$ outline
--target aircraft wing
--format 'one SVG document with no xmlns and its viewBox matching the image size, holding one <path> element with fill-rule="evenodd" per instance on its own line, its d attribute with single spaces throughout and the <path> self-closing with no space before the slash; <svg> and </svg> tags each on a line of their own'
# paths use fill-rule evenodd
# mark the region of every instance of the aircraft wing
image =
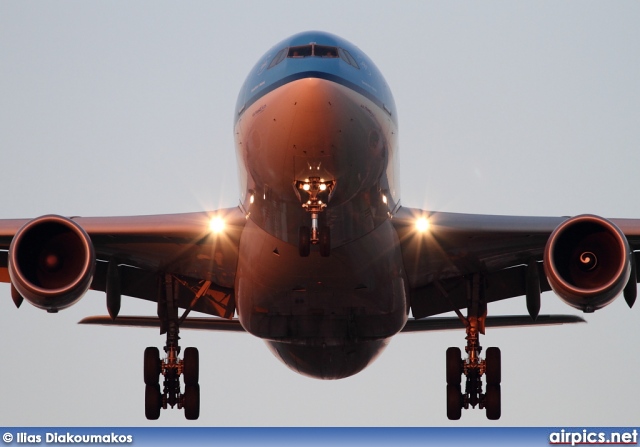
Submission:
<svg viewBox="0 0 640 447">
<path fill-rule="evenodd" d="M 81 227 L 89 237 L 95 251 L 96 267 L 90 289 L 106 292 L 109 261 L 115 262 L 118 266 L 121 294 L 153 301 L 158 300 L 159 274 L 166 273 L 174 275 L 183 287 L 179 287 L 178 300 L 180 307 L 188 307 L 195 293 L 201 289 L 206 291 L 194 305 L 193 310 L 231 319 L 235 310 L 233 293 L 240 235 L 246 221 L 244 214 L 236 207 L 211 212 L 125 217 L 73 217 L 69 219 Z M 22 227 L 32 221 L 31 219 L 0 220 L 0 282 L 9 282 L 8 265 L 8 250 L 12 240 Z M 210 227 L 211 218 L 222 218 L 225 223 L 225 231 L 214 235 Z M 208 288 L 201 287 L 207 281 Z"/>
<path fill-rule="evenodd" d="M 411 308 L 415 318 L 422 318 L 467 307 L 468 283 L 464 278 L 476 273 L 483 274 L 485 297 L 488 302 L 526 295 L 528 265 L 537 266 L 540 291 L 550 291 L 551 287 L 545 275 L 542 264 L 545 247 L 551 235 L 558 226 L 570 218 L 564 217 L 530 217 L 464 214 L 429 211 L 403 207 L 394 215 L 392 222 L 400 239 L 404 263 L 411 291 Z M 610 219 L 626 237 L 631 251 L 640 250 L 640 219 Z M 428 218 L 429 226 L 428 231 L 416 232 L 416 221 L 421 218 Z M 629 257 L 636 264 L 637 253 Z"/>
</svg>

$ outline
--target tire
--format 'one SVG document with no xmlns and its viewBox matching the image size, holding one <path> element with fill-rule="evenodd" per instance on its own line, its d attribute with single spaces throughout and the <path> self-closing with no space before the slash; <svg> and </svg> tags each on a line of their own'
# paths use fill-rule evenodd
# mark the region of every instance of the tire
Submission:
<svg viewBox="0 0 640 447">
<path fill-rule="evenodd" d="M 486 415 L 489 420 L 498 420 L 501 415 L 501 389 L 500 385 L 493 384 L 489 384 L 486 391 L 484 404 L 486 411 Z"/>
<path fill-rule="evenodd" d="M 460 386 L 461 382 L 461 377 L 463 372 L 463 368 L 461 356 L 461 352 L 460 348 L 454 347 L 449 347 L 446 352 L 446 380 L 448 385 L 455 385 Z"/>
<path fill-rule="evenodd" d="M 330 256 L 331 244 L 330 227 L 324 225 L 321 229 L 319 237 L 320 254 L 322 257 L 326 257 Z"/>
<path fill-rule="evenodd" d="M 151 385 L 147 384 L 145 388 L 145 415 L 148 420 L 158 420 L 162 406 L 162 396 L 160 392 L 160 388 L 159 384 Z"/>
<path fill-rule="evenodd" d="M 449 420 L 459 420 L 461 416 L 462 410 L 462 397 L 460 385 L 447 385 L 447 416 Z"/>
<path fill-rule="evenodd" d="M 299 229 L 299 242 L 298 240 L 299 255 L 302 257 L 308 257 L 310 253 L 310 229 L 306 226 L 301 226 Z"/>
<path fill-rule="evenodd" d="M 495 347 L 489 347 L 486 352 L 486 368 L 485 373 L 486 377 L 486 381 L 488 385 L 500 385 L 501 381 L 501 353 L 499 348 Z"/>
<path fill-rule="evenodd" d="M 159 377 L 161 373 L 161 361 L 159 355 L 159 351 L 157 347 L 147 347 L 144 352 L 144 381 L 146 385 L 157 385 L 159 382 Z"/>
<path fill-rule="evenodd" d="M 185 414 L 185 418 L 188 420 L 195 420 L 199 418 L 200 406 L 200 390 L 199 385 L 187 385 L 185 388 L 185 392 L 183 398 L 183 406 Z"/>
<path fill-rule="evenodd" d="M 183 374 L 185 385 L 198 385 L 199 379 L 199 353 L 197 348 L 193 347 L 187 347 L 184 352 L 183 369 Z"/>
</svg>

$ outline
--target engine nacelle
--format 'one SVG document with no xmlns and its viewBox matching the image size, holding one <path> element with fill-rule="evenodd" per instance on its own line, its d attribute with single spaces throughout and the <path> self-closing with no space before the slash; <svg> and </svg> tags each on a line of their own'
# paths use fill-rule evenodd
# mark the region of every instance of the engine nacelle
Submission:
<svg viewBox="0 0 640 447">
<path fill-rule="evenodd" d="M 19 293 L 34 306 L 52 312 L 71 306 L 83 296 L 91 284 L 95 269 L 95 255 L 92 243 L 88 235 L 78 224 L 67 218 L 55 215 L 47 215 L 32 220 L 23 226 L 15 235 L 10 245 L 8 266 L 11 282 Z"/>
<path fill-rule="evenodd" d="M 621 292 L 629 280 L 631 268 L 631 251 L 625 236 L 615 224 L 603 218 L 593 215 L 580 215 L 567 220 L 558 226 L 549 237 L 544 252 L 544 269 L 549 283 L 554 292 L 564 301 L 571 306 L 586 312 L 591 312 L 610 304 Z"/>
</svg>

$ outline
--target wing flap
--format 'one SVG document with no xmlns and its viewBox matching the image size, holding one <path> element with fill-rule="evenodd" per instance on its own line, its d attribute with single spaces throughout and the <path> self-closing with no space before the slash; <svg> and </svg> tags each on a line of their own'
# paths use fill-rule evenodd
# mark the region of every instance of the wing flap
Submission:
<svg viewBox="0 0 640 447">
<path fill-rule="evenodd" d="M 587 322 L 583 318 L 573 315 L 539 315 L 535 321 L 528 316 L 495 316 L 487 317 L 484 326 L 498 328 L 530 326 L 528 327 L 583 323 Z M 409 319 L 401 332 L 422 332 L 464 329 L 464 325 L 460 319 L 456 317 L 439 317 L 437 318 L 427 318 L 422 320 L 414 319 Z"/>
<path fill-rule="evenodd" d="M 122 316 L 118 317 L 113 321 L 110 316 L 91 316 L 80 320 L 79 324 L 112 326 L 133 327 L 139 327 L 160 328 L 160 320 L 156 317 L 134 316 Z M 237 332 L 246 332 L 237 319 L 228 320 L 219 318 L 187 318 L 180 325 L 180 329 L 192 329 L 214 331 Z"/>
</svg>

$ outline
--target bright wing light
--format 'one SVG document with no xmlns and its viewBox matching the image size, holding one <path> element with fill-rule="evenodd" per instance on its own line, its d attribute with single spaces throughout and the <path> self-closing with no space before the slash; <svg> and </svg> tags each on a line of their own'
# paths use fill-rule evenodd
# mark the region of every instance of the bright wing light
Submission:
<svg viewBox="0 0 640 447">
<path fill-rule="evenodd" d="M 429 221 L 426 217 L 422 217 L 416 220 L 416 228 L 419 232 L 423 233 L 429 230 L 430 225 Z"/>
<path fill-rule="evenodd" d="M 218 234 L 216 233 L 221 233 L 224 229 L 225 228 L 225 224 L 224 220 L 220 217 L 215 217 L 210 220 L 209 227 L 211 231 L 212 232 Z"/>
</svg>

